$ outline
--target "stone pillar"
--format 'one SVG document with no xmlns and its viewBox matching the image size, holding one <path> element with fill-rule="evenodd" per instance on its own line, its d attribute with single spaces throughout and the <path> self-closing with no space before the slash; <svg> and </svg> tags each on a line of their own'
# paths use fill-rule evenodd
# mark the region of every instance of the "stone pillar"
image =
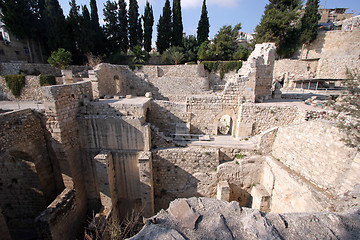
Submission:
<svg viewBox="0 0 360 240">
<path fill-rule="evenodd" d="M 63 82 L 65 84 L 70 84 L 74 83 L 72 70 L 61 70 Z"/>
<path fill-rule="evenodd" d="M 141 198 L 143 211 L 143 215 L 146 219 L 154 215 L 154 193 L 152 163 L 152 159 L 151 152 L 141 152 L 139 155 L 138 159 L 139 167 L 139 171 L 141 190 Z"/>
<path fill-rule="evenodd" d="M 97 78 L 95 70 L 88 70 L 88 75 L 90 82 L 91 80 L 93 94 L 93 98 L 95 99 L 99 99 L 100 95 L 99 97 L 99 85 L 98 78 Z"/>
<path fill-rule="evenodd" d="M 143 132 L 144 138 L 144 151 L 150 151 L 151 147 L 151 133 L 150 124 L 146 124 L 145 126 L 144 124 L 144 134 Z"/>
<path fill-rule="evenodd" d="M 112 178 L 109 178 L 109 172 L 111 172 L 110 167 L 108 166 L 112 165 L 113 158 L 111 152 L 107 151 L 104 151 L 99 154 L 95 156 L 96 170 L 97 174 L 100 193 L 101 204 L 103 205 L 105 209 L 111 209 L 112 207 L 110 184 Z"/>
<path fill-rule="evenodd" d="M 270 196 L 269 194 L 262 185 L 258 184 L 258 185 L 253 186 L 251 190 L 252 202 L 252 207 L 253 209 L 257 209 L 263 212 L 269 212 L 270 210 Z"/>
<path fill-rule="evenodd" d="M 230 201 L 231 191 L 231 189 L 227 181 L 222 181 L 217 184 L 217 199 L 220 200 L 226 201 Z"/>
</svg>

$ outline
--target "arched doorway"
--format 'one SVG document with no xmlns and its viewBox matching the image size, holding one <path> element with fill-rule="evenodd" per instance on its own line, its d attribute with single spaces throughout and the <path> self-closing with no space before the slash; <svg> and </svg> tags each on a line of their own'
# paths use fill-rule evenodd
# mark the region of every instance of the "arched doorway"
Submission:
<svg viewBox="0 0 360 240">
<path fill-rule="evenodd" d="M 233 121 L 231 117 L 232 116 L 226 115 L 221 116 L 218 122 L 217 127 L 217 135 L 232 135 L 233 125 Z"/>
</svg>

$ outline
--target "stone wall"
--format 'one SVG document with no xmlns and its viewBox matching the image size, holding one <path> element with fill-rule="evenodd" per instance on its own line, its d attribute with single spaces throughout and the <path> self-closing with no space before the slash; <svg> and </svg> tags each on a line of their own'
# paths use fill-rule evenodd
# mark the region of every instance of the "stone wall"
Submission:
<svg viewBox="0 0 360 240">
<path fill-rule="evenodd" d="M 262 177 L 260 182 L 271 197 L 270 204 L 270 212 L 280 213 L 301 212 L 314 212 L 332 210 L 331 200 L 331 196 L 315 186 L 287 168 L 280 162 L 270 157 L 266 157 L 266 158 L 262 172 Z"/>
<path fill-rule="evenodd" d="M 152 92 L 154 98 L 157 99 L 167 100 L 174 95 L 182 95 L 198 93 L 205 91 L 209 89 L 209 84 L 202 65 L 152 66 L 143 66 L 140 68 L 133 71 L 127 66 L 104 64 L 100 64 L 95 69 L 95 76 L 93 83 L 98 86 L 99 97 L 107 95 L 125 95 L 129 94 L 137 96 L 144 96 L 146 92 Z"/>
<path fill-rule="evenodd" d="M 186 110 L 186 103 L 176 103 L 168 101 L 155 100 L 151 102 L 151 109 L 149 113 L 149 122 L 153 125 L 157 127 L 161 132 L 170 133 L 176 133 L 177 126 L 184 126 L 190 119 L 190 115 Z"/>
<path fill-rule="evenodd" d="M 171 149 L 167 149 L 153 150 L 154 189 L 155 197 L 155 210 L 156 212 L 167 207 L 170 201 L 176 198 L 194 196 L 203 196 L 212 197 L 216 196 L 216 169 L 219 164 L 219 153 L 217 149 L 211 148 L 173 148 Z"/>
<path fill-rule="evenodd" d="M 0 192 L 0 205 L 11 233 L 15 233 L 22 230 L 31 235 L 34 230 L 34 218 L 46 208 L 47 204 L 51 203 L 62 190 L 64 188 L 56 159 L 52 158 L 46 140 L 45 133 L 40 114 L 29 109 L 18 111 L 5 113 L 0 115 L 1 132 L 0 136 L 0 157 L 1 161 L 0 176 L 2 189 Z"/>
<path fill-rule="evenodd" d="M 347 190 L 354 187 L 355 184 L 360 182 L 359 175 L 353 176 L 350 170 L 356 158 L 356 150 L 346 147 L 341 138 L 345 137 L 334 124 L 323 120 L 305 122 L 301 124 L 279 128 L 272 150 L 272 155 L 294 171 L 298 173 L 317 186 L 330 192 L 335 195 L 343 193 L 344 189 L 340 188 L 348 178 L 356 181 L 351 183 Z"/>
<path fill-rule="evenodd" d="M 77 120 L 77 115 L 79 114 L 81 105 L 92 99 L 92 93 L 91 82 L 87 81 L 74 84 L 55 86 L 44 87 L 44 99 L 45 111 L 47 118 L 46 126 L 51 134 L 51 144 L 59 161 L 64 183 L 67 188 L 76 190 L 75 200 L 78 204 L 73 213 L 77 222 L 72 227 L 76 230 L 80 229 L 85 225 L 87 211 L 96 213 L 101 205 L 99 192 L 93 193 L 91 190 L 86 191 L 85 180 L 83 179 L 92 177 L 92 175 L 88 176 L 78 169 L 87 169 L 89 163 L 82 159 L 79 131 L 79 126 Z"/>
<path fill-rule="evenodd" d="M 43 93 L 41 87 L 40 88 L 39 77 L 37 76 L 26 76 L 25 79 L 25 85 L 21 91 L 21 95 L 17 98 L 12 94 L 10 90 L 6 85 L 5 79 L 4 77 L 0 77 L 0 100 L 15 101 L 42 101 L 43 97 Z"/>
<path fill-rule="evenodd" d="M 24 63 L 26 62 L 18 63 L 7 63 L 4 62 L 0 63 L 0 75 L 22 74 L 35 75 L 44 74 L 48 75 L 61 76 L 61 72 L 60 70 L 55 68 L 48 64 Z M 91 68 L 84 66 L 70 65 L 69 69 L 73 70 L 74 73 L 83 72 Z"/>
</svg>

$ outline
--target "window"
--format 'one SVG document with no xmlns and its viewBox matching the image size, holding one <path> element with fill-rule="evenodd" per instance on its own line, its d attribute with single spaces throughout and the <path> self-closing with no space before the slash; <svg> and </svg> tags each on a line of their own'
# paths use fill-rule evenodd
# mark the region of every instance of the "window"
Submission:
<svg viewBox="0 0 360 240">
<path fill-rule="evenodd" d="M 27 55 L 31 54 L 30 53 L 29 48 L 25 47 L 24 48 L 24 53 Z"/>
<path fill-rule="evenodd" d="M 16 55 L 20 55 L 20 52 L 19 51 L 15 51 Z"/>
</svg>

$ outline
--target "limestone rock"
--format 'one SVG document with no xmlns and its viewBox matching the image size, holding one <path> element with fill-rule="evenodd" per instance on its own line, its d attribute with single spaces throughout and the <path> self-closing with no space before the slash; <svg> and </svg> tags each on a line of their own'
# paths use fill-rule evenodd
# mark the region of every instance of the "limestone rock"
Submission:
<svg viewBox="0 0 360 240">
<path fill-rule="evenodd" d="M 331 213 L 327 212 L 317 213 L 298 213 L 278 214 L 274 213 L 266 214 L 254 209 L 243 208 L 236 202 L 228 202 L 207 198 L 192 198 L 188 199 L 178 199 L 173 202 L 169 210 L 163 211 L 148 221 L 147 225 L 135 236 L 130 240 L 147 239 L 173 239 L 177 240 L 190 239 L 272 239 L 357 239 L 360 235 L 360 209 L 351 212 L 339 213 Z M 195 229 L 188 228 L 181 225 L 173 212 L 178 207 L 180 208 L 175 211 L 181 211 L 185 203 L 187 205 L 185 211 L 191 209 L 195 212 L 201 215 L 195 225 Z"/>
</svg>

